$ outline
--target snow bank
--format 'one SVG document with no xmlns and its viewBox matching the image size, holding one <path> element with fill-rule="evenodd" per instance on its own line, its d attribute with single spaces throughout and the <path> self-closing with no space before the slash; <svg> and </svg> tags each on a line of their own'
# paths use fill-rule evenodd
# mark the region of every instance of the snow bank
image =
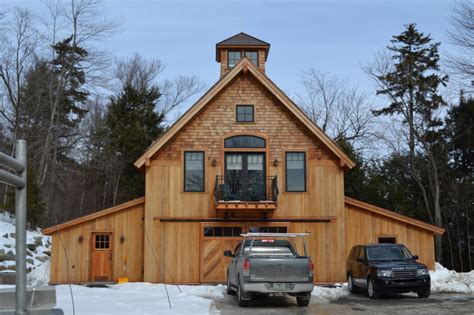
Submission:
<svg viewBox="0 0 474 315">
<path fill-rule="evenodd" d="M 441 292 L 464 293 L 474 293 L 474 270 L 467 273 L 458 273 L 452 270 L 449 270 L 437 262 L 435 265 L 435 271 L 430 271 L 431 283 L 431 292 Z"/>
<path fill-rule="evenodd" d="M 39 286 L 43 286 L 48 285 L 48 283 L 50 279 L 50 261 L 48 260 L 31 271 L 27 276 L 27 281 L 29 286 L 33 286 L 34 287 Z"/>
<path fill-rule="evenodd" d="M 15 220 L 4 214 L 0 215 L 0 271 L 15 270 L 15 255 L 16 251 L 15 246 L 16 243 L 15 238 L 15 225 L 11 223 Z M 33 270 L 48 261 L 49 261 L 50 257 L 51 241 L 49 236 L 45 236 L 41 234 L 40 230 L 34 231 L 27 231 L 27 267 L 29 270 Z"/>
<path fill-rule="evenodd" d="M 344 285 L 337 285 L 333 287 L 315 286 L 312 292 L 312 302 L 321 303 L 327 303 L 331 301 L 339 299 L 349 294 L 349 292 L 347 288 L 347 284 L 342 284 Z"/>
<path fill-rule="evenodd" d="M 76 314 L 100 315 L 111 314 L 117 315 L 134 314 L 144 315 L 153 314 L 214 314 L 219 313 L 215 307 L 211 299 L 203 297 L 203 295 L 214 296 L 220 296 L 223 292 L 222 286 L 181 286 L 157 284 L 145 283 L 127 283 L 123 284 L 110 286 L 109 288 L 91 288 L 75 285 L 62 285 L 56 286 L 57 294 L 57 307 L 62 308 L 65 314 L 72 314 L 72 303 L 70 292 L 71 287 L 75 304 Z M 168 301 L 167 290 L 169 295 L 169 303 Z"/>
</svg>

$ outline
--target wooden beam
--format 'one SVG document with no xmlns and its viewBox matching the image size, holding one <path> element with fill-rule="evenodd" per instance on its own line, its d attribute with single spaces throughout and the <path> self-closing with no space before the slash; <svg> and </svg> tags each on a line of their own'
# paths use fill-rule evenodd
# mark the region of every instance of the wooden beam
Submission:
<svg viewBox="0 0 474 315">
<path fill-rule="evenodd" d="M 230 222 L 289 222 L 312 223 L 326 223 L 335 222 L 336 218 L 334 216 L 314 217 L 299 218 L 295 217 L 277 218 L 217 218 L 195 217 L 160 217 L 158 216 L 153 218 L 154 221 L 158 221 L 163 223 L 170 222 L 223 222 L 221 223 Z"/>
</svg>

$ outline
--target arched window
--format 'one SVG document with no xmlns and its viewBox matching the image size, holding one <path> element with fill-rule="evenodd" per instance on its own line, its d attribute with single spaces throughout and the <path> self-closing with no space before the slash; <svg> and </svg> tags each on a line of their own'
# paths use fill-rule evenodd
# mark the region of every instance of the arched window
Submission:
<svg viewBox="0 0 474 315">
<path fill-rule="evenodd" d="M 242 135 L 240 136 L 233 136 L 226 139 L 225 138 L 224 147 L 227 148 L 265 148 L 266 144 L 266 140 L 260 137 L 247 135 Z"/>
</svg>

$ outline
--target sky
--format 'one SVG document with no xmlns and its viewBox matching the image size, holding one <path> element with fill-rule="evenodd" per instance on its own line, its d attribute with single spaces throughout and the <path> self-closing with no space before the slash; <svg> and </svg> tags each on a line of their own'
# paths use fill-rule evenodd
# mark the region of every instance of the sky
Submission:
<svg viewBox="0 0 474 315">
<path fill-rule="evenodd" d="M 291 96 L 300 92 L 299 74 L 304 68 L 312 67 L 349 79 L 351 84 L 370 94 L 375 94 L 375 87 L 361 67 L 373 61 L 374 54 L 388 45 L 392 35 L 402 33 L 404 24 L 415 22 L 420 31 L 431 34 L 434 40 L 443 42 L 441 49 L 442 53 L 449 49 L 446 38 L 453 1 L 428 0 L 374 0 L 292 1 L 288 0 L 212 1 L 105 0 L 103 6 L 105 17 L 119 22 L 121 30 L 99 44 L 117 57 L 126 57 L 136 52 L 147 58 L 157 58 L 166 64 L 165 77 L 172 78 L 178 75 L 196 75 L 209 87 L 219 78 L 219 66 L 215 60 L 215 44 L 242 31 L 270 43 L 271 47 L 266 67 L 267 75 Z M 29 8 L 36 13 L 41 12 L 41 0 L 0 0 L 1 7 L 19 6 Z"/>
</svg>

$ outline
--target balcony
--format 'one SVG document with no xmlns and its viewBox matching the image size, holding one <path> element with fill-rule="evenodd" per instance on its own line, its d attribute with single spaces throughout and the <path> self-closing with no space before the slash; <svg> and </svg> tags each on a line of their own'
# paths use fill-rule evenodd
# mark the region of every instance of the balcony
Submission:
<svg viewBox="0 0 474 315">
<path fill-rule="evenodd" d="M 235 178 L 217 175 L 215 181 L 215 196 L 216 210 L 276 210 L 277 202 L 279 192 L 278 187 L 277 176 L 268 176 L 263 180 L 239 178 Z"/>
</svg>

